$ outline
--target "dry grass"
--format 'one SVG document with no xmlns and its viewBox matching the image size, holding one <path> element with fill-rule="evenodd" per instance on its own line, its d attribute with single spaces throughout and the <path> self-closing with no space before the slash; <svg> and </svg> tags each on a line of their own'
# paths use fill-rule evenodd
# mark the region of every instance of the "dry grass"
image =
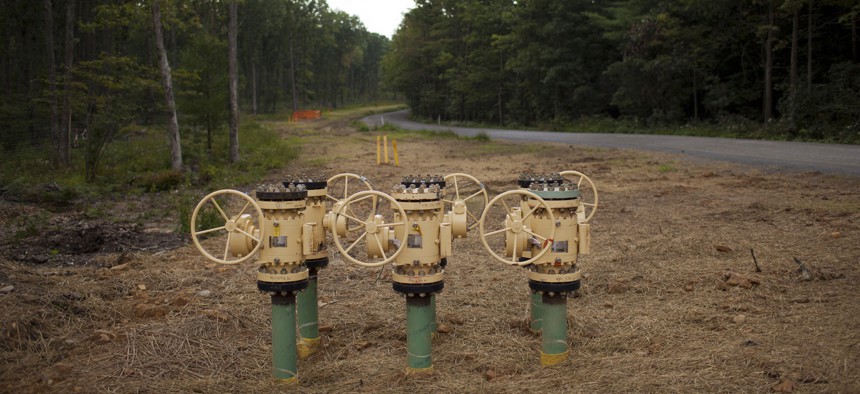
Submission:
<svg viewBox="0 0 860 394">
<path fill-rule="evenodd" d="M 475 233 L 457 243 L 447 271 L 445 290 L 438 296 L 438 320 L 454 330 L 435 337 L 433 376 L 405 376 L 405 300 L 392 291 L 387 275 L 347 264 L 336 255 L 320 275 L 321 325 L 326 327 L 320 352 L 300 362 L 300 392 L 763 392 L 788 379 L 799 392 L 860 392 L 860 270 L 860 183 L 855 179 L 815 174 L 778 173 L 731 165 L 687 161 L 678 156 L 548 145 L 518 153 L 515 147 L 487 150 L 477 141 L 405 139 L 399 142 L 403 167 L 375 166 L 374 134 L 354 132 L 337 122 L 302 125 L 307 143 L 295 167 L 278 174 L 355 172 L 365 174 L 384 190 L 403 175 L 467 172 L 484 181 L 492 195 L 513 188 L 515 175 L 524 170 L 551 171 L 574 169 L 590 174 L 600 190 L 601 206 L 593 221 L 593 254 L 582 259 L 584 289 L 568 302 L 571 361 L 548 369 L 539 366 L 540 339 L 526 331 L 528 292 L 524 273 L 496 262 L 485 253 Z M 189 392 L 269 392 L 283 390 L 270 381 L 269 300 L 256 292 L 252 264 L 231 269 L 207 263 L 191 245 L 166 252 L 130 254 L 124 271 L 94 266 L 55 268 L 0 261 L 0 287 L 10 284 L 16 289 L 0 297 L 3 318 L 0 345 L 0 391 L 11 392 Z M 725 272 L 734 272 L 761 283 L 750 288 L 725 285 Z M 792 257 L 798 257 L 811 268 L 810 280 L 803 280 Z M 755 273 L 749 249 L 754 249 L 763 272 Z M 3 203 L 2 211 L 37 209 Z M 331 163 L 309 159 L 323 155 L 342 158 Z M 109 267 L 117 254 L 97 256 Z M 337 144 L 313 144 L 339 136 Z M 669 162 L 673 171 L 660 170 Z"/>
</svg>

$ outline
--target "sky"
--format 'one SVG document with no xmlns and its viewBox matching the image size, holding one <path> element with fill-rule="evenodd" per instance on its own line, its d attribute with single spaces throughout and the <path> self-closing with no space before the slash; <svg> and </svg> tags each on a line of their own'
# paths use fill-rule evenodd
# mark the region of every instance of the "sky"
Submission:
<svg viewBox="0 0 860 394">
<path fill-rule="evenodd" d="M 415 7 L 414 0 L 328 0 L 327 2 L 332 9 L 338 9 L 349 14 L 357 16 L 365 26 L 368 31 L 384 35 L 391 38 L 400 24 L 404 13 Z"/>
</svg>

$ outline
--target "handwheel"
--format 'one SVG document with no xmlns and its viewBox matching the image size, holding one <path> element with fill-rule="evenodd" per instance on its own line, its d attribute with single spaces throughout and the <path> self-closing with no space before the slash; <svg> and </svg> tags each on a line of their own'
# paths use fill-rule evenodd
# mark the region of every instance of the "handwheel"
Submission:
<svg viewBox="0 0 860 394">
<path fill-rule="evenodd" d="M 598 209 L 598 192 L 592 181 L 587 176 L 580 172 L 576 171 L 564 171 L 559 174 L 563 177 L 567 176 L 578 177 L 575 182 L 580 191 L 580 197 L 581 203 L 586 211 L 585 213 L 586 217 L 582 223 L 588 223 Z M 584 191 L 582 187 L 583 181 L 587 184 L 591 191 L 589 192 Z M 586 194 L 593 194 L 593 199 L 591 196 Z"/>
<path fill-rule="evenodd" d="M 326 196 L 331 205 L 329 211 L 333 211 L 337 209 L 336 205 L 341 204 L 350 196 L 358 192 L 369 190 L 374 190 L 372 183 L 366 177 L 351 173 L 343 173 L 330 177 L 327 181 L 328 188 Z M 378 205 L 378 199 L 376 195 L 367 197 L 372 199 L 374 208 Z M 369 212 L 369 216 L 365 219 L 370 220 L 376 212 L 375 208 Z"/>
<path fill-rule="evenodd" d="M 551 222 L 555 224 L 555 218 L 548 204 L 539 196 L 529 191 L 520 189 L 502 193 L 489 201 L 479 221 L 479 232 L 482 244 L 485 248 L 495 259 L 510 265 L 524 266 L 534 263 L 549 251 L 552 247 L 556 225 L 551 226 L 550 234 L 538 234 L 526 226 L 530 217 L 539 209 L 543 209 Z M 497 204 L 505 210 L 505 214 L 503 224 L 500 229 L 489 230 L 487 222 L 489 214 Z M 488 242 L 487 238 L 504 233 L 506 239 L 505 243 L 506 253 L 511 255 L 505 258 L 495 252 Z M 541 246 L 541 250 L 526 261 L 519 261 L 523 251 L 529 244 Z M 535 205 L 529 204 L 527 213 L 521 209 L 520 202 L 524 197 Z M 510 205 L 506 200 L 510 199 Z"/>
<path fill-rule="evenodd" d="M 459 200 L 465 204 L 467 216 L 467 229 L 470 230 L 474 228 L 478 225 L 479 219 L 487 205 L 489 199 L 484 184 L 474 177 L 464 173 L 455 173 L 444 176 L 446 184 L 443 196 L 443 201 L 447 204 L 446 211 L 452 209 Z"/>
<path fill-rule="evenodd" d="M 346 233 L 341 235 L 337 230 L 332 232 L 333 241 L 342 256 L 349 261 L 358 265 L 368 267 L 379 267 L 392 261 L 402 252 L 406 245 L 405 241 L 407 228 L 405 224 L 406 213 L 402 206 L 392 197 L 384 193 L 372 190 L 359 192 L 350 196 L 340 204 L 333 213 L 335 222 L 345 220 Z M 372 210 L 379 213 L 372 214 L 369 219 L 361 220 Z M 391 251 L 390 242 L 395 244 L 397 250 Z M 366 250 L 366 258 L 361 256 L 361 249 Z M 377 210 L 376 205 L 381 205 L 383 209 Z M 385 214 L 391 219 L 385 221 Z"/>
<path fill-rule="evenodd" d="M 198 249 L 206 258 L 220 264 L 237 264 L 245 261 L 252 257 L 260 248 L 262 244 L 260 234 L 254 234 L 253 223 L 259 223 L 263 215 L 261 208 L 253 198 L 244 193 L 234 190 L 226 189 L 214 192 L 203 198 L 197 205 L 192 214 L 190 228 L 193 242 Z M 216 257 L 202 246 L 199 239 L 201 235 L 223 231 L 227 233 L 223 258 Z M 211 203 L 216 210 L 220 218 L 224 220 L 224 225 L 198 231 L 197 226 L 198 218 L 204 207 Z M 240 203 L 245 202 L 243 206 L 236 215 L 230 216 L 225 211 L 222 204 L 227 208 L 232 208 L 229 198 L 239 196 Z M 243 248 L 248 252 L 234 260 L 230 260 L 231 250 L 235 251 L 236 245 L 251 242 L 252 246 Z M 251 206 L 256 216 L 244 213 Z M 222 203 L 218 203 L 217 197 L 224 197 Z M 246 237 L 243 242 L 235 237 Z"/>
</svg>

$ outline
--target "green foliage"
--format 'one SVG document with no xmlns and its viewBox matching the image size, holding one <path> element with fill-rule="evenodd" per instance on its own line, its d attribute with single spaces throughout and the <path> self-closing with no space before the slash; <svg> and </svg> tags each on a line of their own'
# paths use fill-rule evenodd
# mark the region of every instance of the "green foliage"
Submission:
<svg viewBox="0 0 860 394">
<path fill-rule="evenodd" d="M 805 0 L 775 1 L 774 24 L 768 24 L 768 2 L 719 2 L 703 0 L 660 1 L 656 0 L 570 1 L 538 0 L 467 0 L 452 2 L 427 0 L 408 12 L 382 64 L 387 83 L 403 93 L 414 115 L 428 119 L 560 130 L 609 118 L 621 120 L 602 122 L 615 132 L 667 130 L 674 133 L 729 135 L 751 138 L 809 139 L 844 142 L 858 141 L 856 103 L 860 90 L 852 77 L 857 75 L 857 55 L 851 55 L 853 27 L 860 12 L 856 2 L 838 0 L 817 2 L 811 11 Z M 773 96 L 780 101 L 776 121 L 762 122 L 766 53 L 764 42 L 767 35 L 773 35 Z M 812 12 L 814 27 L 800 27 L 798 45 L 799 80 L 812 79 L 812 87 L 798 86 L 794 96 L 790 82 L 793 16 L 806 16 Z M 805 70 L 805 52 L 813 50 L 813 70 Z M 812 49 L 807 47 L 805 34 L 812 34 Z"/>
</svg>

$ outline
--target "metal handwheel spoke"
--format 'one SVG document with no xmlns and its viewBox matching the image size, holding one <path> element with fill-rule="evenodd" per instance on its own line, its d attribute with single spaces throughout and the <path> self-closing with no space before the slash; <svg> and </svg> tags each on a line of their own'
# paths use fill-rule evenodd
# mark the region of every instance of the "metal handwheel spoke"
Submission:
<svg viewBox="0 0 860 394">
<path fill-rule="evenodd" d="M 481 195 L 484 191 L 485 190 L 480 190 L 476 192 L 462 200 L 464 201 L 464 202 L 469 200 L 477 196 Z"/>
<path fill-rule="evenodd" d="M 221 230 L 226 230 L 226 226 L 221 226 L 219 227 L 213 228 L 201 231 L 194 232 L 194 235 L 201 235 L 205 234 L 210 233 Z"/>
<path fill-rule="evenodd" d="M 375 239 L 381 253 L 382 253 L 382 257 L 384 260 L 387 259 L 387 256 L 382 245 L 382 243 L 380 240 L 379 235 L 378 233 L 374 233 L 373 235 Z"/>
<path fill-rule="evenodd" d="M 229 221 L 230 219 L 223 210 L 214 198 L 209 199 L 223 217 L 225 221 Z"/>
<path fill-rule="evenodd" d="M 362 225 L 366 226 L 368 222 L 362 221 L 356 218 L 345 213 L 341 212 L 342 213 L 337 213 L 337 215 L 343 216 L 347 218 L 362 224 Z"/>
<path fill-rule="evenodd" d="M 360 242 L 367 233 L 367 231 L 365 231 L 345 250 L 345 254 L 348 254 L 352 249 L 354 247 Z"/>
<path fill-rule="evenodd" d="M 238 228 L 235 230 L 250 238 L 251 239 L 256 242 L 260 242 L 260 240 L 256 237 L 249 233 L 243 230 L 243 229 Z"/>
<path fill-rule="evenodd" d="M 230 244 L 228 241 L 225 246 L 225 251 L 223 260 L 227 261 L 229 254 L 229 250 Z"/>
<path fill-rule="evenodd" d="M 529 230 L 525 229 L 523 231 L 528 234 L 545 242 L 545 240 L 546 242 L 549 238 L 539 235 Z"/>
<path fill-rule="evenodd" d="M 537 205 L 529 211 L 521 220 L 525 221 L 527 219 L 538 209 L 540 208 L 540 205 Z"/>
<path fill-rule="evenodd" d="M 470 211 L 467 211 L 467 213 L 474 221 L 470 227 L 471 228 L 477 223 L 479 222 L 479 218 L 475 217 Z"/>
<path fill-rule="evenodd" d="M 250 201 L 245 204 L 245 205 L 236 216 L 236 218 L 238 218 L 242 216 L 247 208 L 249 207 L 251 203 Z"/>
<path fill-rule="evenodd" d="M 512 211 L 508 205 L 507 205 L 505 201 L 500 199 L 501 200 L 499 200 L 504 207 L 505 209 L 505 213 L 509 216 Z"/>
<path fill-rule="evenodd" d="M 517 244 L 519 234 L 514 234 L 513 241 L 513 246 L 511 262 L 512 264 L 516 264 L 517 256 L 517 248 L 518 242 Z"/>
<path fill-rule="evenodd" d="M 454 179 L 455 194 L 457 199 L 459 199 L 460 198 L 458 181 L 458 177 L 454 176 L 453 181 Z"/>
<path fill-rule="evenodd" d="M 507 227 L 502 229 L 493 231 L 485 234 L 486 237 L 492 236 L 497 234 L 504 233 L 504 232 L 512 229 L 511 227 Z"/>
</svg>

